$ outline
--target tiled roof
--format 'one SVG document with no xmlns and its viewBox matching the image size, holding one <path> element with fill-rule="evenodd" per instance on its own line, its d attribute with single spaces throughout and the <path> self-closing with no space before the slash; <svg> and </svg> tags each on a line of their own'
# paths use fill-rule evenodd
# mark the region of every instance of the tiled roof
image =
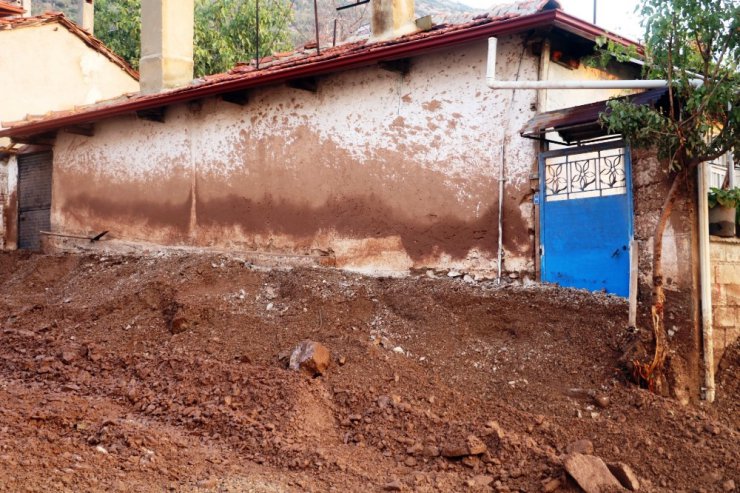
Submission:
<svg viewBox="0 0 740 493">
<path fill-rule="evenodd" d="M 107 47 L 103 42 L 92 35 L 70 20 L 62 12 L 48 12 L 37 16 L 29 17 L 18 17 L 6 18 L 0 17 L 0 34 L 5 31 L 51 24 L 59 24 L 78 37 L 89 46 L 100 53 L 114 63 L 119 66 L 131 76 L 138 80 L 139 74 L 126 61 Z M 2 8 L 2 3 L 0 0 L 0 8 Z"/>
<path fill-rule="evenodd" d="M 0 17 L 19 15 L 24 13 L 26 11 L 22 7 L 0 0 Z"/>
<path fill-rule="evenodd" d="M 128 112 L 141 111 L 201 98 L 299 78 L 319 75 L 371 64 L 380 61 L 409 57 L 427 50 L 437 49 L 463 42 L 540 27 L 557 25 L 570 27 L 576 32 L 594 37 L 604 35 L 626 44 L 634 43 L 560 11 L 558 2 L 550 0 L 527 0 L 519 3 L 498 6 L 490 13 L 479 14 L 462 23 L 433 25 L 432 29 L 385 41 L 373 42 L 366 39 L 344 43 L 335 47 L 322 47 L 318 54 L 314 42 L 292 52 L 278 53 L 260 59 L 259 64 L 254 61 L 237 64 L 231 71 L 195 79 L 190 85 L 149 95 L 139 93 L 124 95 L 114 99 L 72 109 L 40 115 L 30 115 L 24 120 L 16 122 L 1 122 L 0 136 L 28 136 L 72 125 L 85 124 Z"/>
</svg>

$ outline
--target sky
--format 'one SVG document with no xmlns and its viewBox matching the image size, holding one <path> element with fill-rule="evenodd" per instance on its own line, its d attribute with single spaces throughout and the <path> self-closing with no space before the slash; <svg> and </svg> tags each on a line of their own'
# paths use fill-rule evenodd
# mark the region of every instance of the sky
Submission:
<svg viewBox="0 0 740 493">
<path fill-rule="evenodd" d="M 625 36 L 634 40 L 639 40 L 643 31 L 639 24 L 639 16 L 633 12 L 640 1 L 637 0 L 597 0 L 597 16 L 596 25 Z M 559 0 L 564 10 L 570 14 L 584 19 L 593 23 L 593 12 L 594 0 Z M 503 3 L 510 3 L 511 0 L 458 0 L 462 3 L 475 8 L 486 9 L 494 4 Z"/>
</svg>

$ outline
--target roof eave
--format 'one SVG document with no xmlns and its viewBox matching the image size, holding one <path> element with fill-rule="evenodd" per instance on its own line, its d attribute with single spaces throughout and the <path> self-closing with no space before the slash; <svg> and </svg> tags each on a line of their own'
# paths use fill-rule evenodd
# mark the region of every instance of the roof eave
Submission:
<svg viewBox="0 0 740 493">
<path fill-rule="evenodd" d="M 261 76 L 241 79 L 235 79 L 203 86 L 189 86 L 164 93 L 151 98 L 109 105 L 83 112 L 16 126 L 0 131 L 0 137 L 27 138 L 72 126 L 86 124 L 116 116 L 170 105 L 271 84 L 366 66 L 380 62 L 415 56 L 489 37 L 513 34 L 531 29 L 550 26 L 571 30 L 591 40 L 598 36 L 606 36 L 622 44 L 632 45 L 636 44 L 558 10 L 551 10 L 502 21 L 478 25 L 458 31 L 388 45 L 341 57 L 327 59 L 268 72 Z"/>
</svg>

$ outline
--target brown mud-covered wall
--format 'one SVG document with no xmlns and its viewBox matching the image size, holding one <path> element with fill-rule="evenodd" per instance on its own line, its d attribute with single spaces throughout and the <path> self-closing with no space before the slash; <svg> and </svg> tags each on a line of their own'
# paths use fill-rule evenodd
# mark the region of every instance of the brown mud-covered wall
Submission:
<svg viewBox="0 0 740 493">
<path fill-rule="evenodd" d="M 682 183 L 663 239 L 663 268 L 666 297 L 666 314 L 665 323 L 672 351 L 669 364 L 669 383 L 674 396 L 683 401 L 697 400 L 700 396 L 702 378 L 701 369 L 700 304 L 698 296 L 698 238 L 696 192 L 696 181 L 694 176 Z M 635 239 L 638 245 L 639 271 L 638 301 L 640 309 L 638 313 L 638 327 L 647 334 L 652 334 L 650 310 L 652 287 L 653 235 L 670 183 L 670 177 L 665 171 L 667 165 L 659 161 L 653 151 L 632 151 L 635 222 Z"/>
<path fill-rule="evenodd" d="M 457 269 L 486 276 L 495 275 L 498 244 L 498 177 L 502 161 L 501 145 L 508 134 L 503 229 L 506 271 L 531 276 L 534 270 L 532 193 L 528 175 L 536 159 L 536 144 L 518 137 L 518 131 L 534 113 L 537 94 L 533 91 L 491 91 L 484 85 L 486 46 L 485 41 L 413 59 L 406 75 L 374 67 L 344 72 L 319 79 L 317 93 L 281 86 L 253 90 L 245 107 L 210 98 L 197 105 L 181 105 L 167 108 L 165 124 L 128 116 L 97 123 L 94 137 L 60 133 L 55 147 L 52 226 L 57 232 L 80 233 L 109 230 L 111 238 L 128 241 L 299 254 L 330 254 L 338 266 L 368 272 L 402 272 L 423 267 Z M 504 78 L 523 79 L 537 79 L 538 59 L 525 49 L 521 38 L 508 38 L 500 43 L 498 74 Z"/>
<path fill-rule="evenodd" d="M 420 268 L 451 269 L 487 277 L 498 274 L 499 175 L 503 167 L 505 188 L 501 218 L 504 250 L 503 273 L 512 277 L 534 278 L 535 227 L 531 173 L 536 167 L 538 143 L 519 137 L 519 130 L 537 111 L 537 91 L 490 90 L 485 83 L 487 42 L 483 40 L 412 59 L 407 74 L 372 66 L 319 78 L 316 93 L 282 85 L 252 90 L 244 107 L 213 99 L 167 108 L 164 124 L 128 116 L 97 123 L 93 138 L 60 132 L 55 148 L 52 226 L 59 233 L 111 232 L 106 238 L 145 243 L 285 254 L 329 256 L 338 267 L 372 273 L 401 273 Z M 503 79 L 535 80 L 549 73 L 540 74 L 540 60 L 520 36 L 507 36 L 499 41 L 496 74 Z M 585 91 L 573 103 L 606 99 L 613 91 Z M 616 75 L 579 68 L 573 77 L 602 78 Z M 567 104 L 567 99 L 557 97 L 553 104 Z"/>
</svg>

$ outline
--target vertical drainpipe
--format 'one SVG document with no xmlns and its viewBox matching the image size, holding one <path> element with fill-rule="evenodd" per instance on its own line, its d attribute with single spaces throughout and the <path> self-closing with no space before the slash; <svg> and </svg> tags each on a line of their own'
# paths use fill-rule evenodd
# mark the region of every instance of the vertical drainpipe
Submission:
<svg viewBox="0 0 740 493">
<path fill-rule="evenodd" d="M 505 170 L 506 164 L 506 148 L 507 138 L 511 116 L 511 112 L 508 112 L 506 121 L 502 124 L 503 134 L 501 148 L 501 163 L 499 177 L 498 218 L 498 242 L 497 275 L 497 283 L 502 283 L 503 259 L 504 254 L 503 245 L 503 196 L 505 189 L 504 185 L 506 180 Z M 488 40 L 487 69 L 487 79 L 495 74 L 495 70 L 497 54 L 497 39 L 491 36 Z M 518 65 L 515 80 L 519 81 L 522 63 L 527 49 L 527 39 L 526 37 Z M 513 107 L 517 89 L 513 88 L 511 91 L 512 96 L 510 101 L 509 108 Z"/>
<path fill-rule="evenodd" d="M 700 286 L 700 297 L 702 320 L 703 354 L 705 369 L 704 381 L 705 401 L 712 403 L 715 398 L 714 360 L 711 282 L 711 271 L 708 216 L 708 204 L 707 185 L 709 181 L 709 165 L 704 162 L 699 165 L 698 172 L 699 238 Z"/>
<path fill-rule="evenodd" d="M 498 191 L 498 227 L 497 232 L 498 236 L 497 275 L 497 283 L 501 283 L 502 279 L 503 253 L 503 243 L 502 239 L 503 231 L 502 219 L 503 203 L 503 196 L 504 188 L 503 184 L 504 174 L 505 146 L 505 126 L 501 146 L 501 161 L 498 180 L 499 184 Z M 495 72 L 497 53 L 497 39 L 491 36 L 488 40 L 487 65 L 487 72 L 486 76 L 487 78 Z"/>
<path fill-rule="evenodd" d="M 534 217 L 535 226 L 534 265 L 535 278 L 540 281 L 541 277 L 540 267 L 541 265 L 541 244 L 540 217 L 542 205 L 545 197 L 539 197 L 539 205 L 535 206 Z M 540 61 L 538 75 L 538 80 L 549 80 L 549 75 L 551 44 L 549 39 L 545 39 L 542 44 L 540 55 Z M 537 113 L 541 113 L 547 111 L 547 89 L 541 89 L 537 91 Z M 540 187 L 539 182 L 543 177 L 539 177 L 539 156 L 536 157 L 533 176 L 537 176 L 538 187 L 535 193 L 539 193 Z M 545 142 L 539 142 L 535 144 L 539 152 L 546 151 Z"/>
</svg>

